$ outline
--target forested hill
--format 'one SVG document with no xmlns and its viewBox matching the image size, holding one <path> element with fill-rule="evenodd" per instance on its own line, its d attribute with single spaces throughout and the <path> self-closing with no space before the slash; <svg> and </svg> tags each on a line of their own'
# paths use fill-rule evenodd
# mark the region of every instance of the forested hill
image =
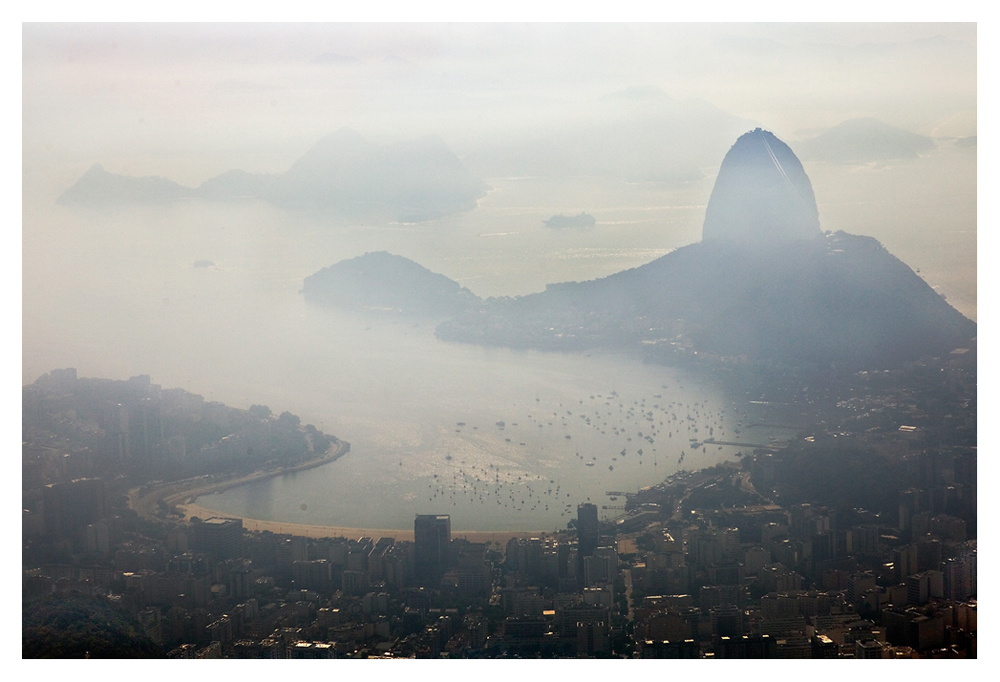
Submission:
<svg viewBox="0 0 1000 682">
<path fill-rule="evenodd" d="M 646 265 L 587 282 L 550 285 L 545 292 L 523 297 L 493 300 L 441 324 L 436 333 L 444 340 L 506 346 L 574 350 L 596 347 L 637 347 L 661 354 L 694 352 L 726 357 L 873 366 L 894 365 L 926 355 L 938 355 L 966 345 L 976 334 L 976 324 L 956 311 L 919 276 L 871 238 L 840 232 L 768 247 L 750 248 L 729 242 L 703 242 L 683 247 Z"/>
<path fill-rule="evenodd" d="M 479 306 L 482 301 L 467 289 L 443 275 L 434 273 L 411 260 L 382 251 L 370 253 L 332 265 L 304 279 L 303 294 L 308 302 L 317 304 L 350 309 L 400 313 L 409 315 L 447 317 L 459 314 Z"/>
</svg>

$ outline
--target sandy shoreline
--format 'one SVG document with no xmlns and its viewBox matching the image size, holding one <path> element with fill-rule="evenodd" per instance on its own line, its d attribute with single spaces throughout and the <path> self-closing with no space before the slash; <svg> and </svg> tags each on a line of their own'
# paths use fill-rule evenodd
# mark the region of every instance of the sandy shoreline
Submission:
<svg viewBox="0 0 1000 682">
<path fill-rule="evenodd" d="M 257 472 L 247 475 L 202 485 L 200 480 L 166 486 L 140 497 L 138 488 L 129 492 L 129 506 L 150 519 L 157 502 L 161 500 L 184 515 L 178 523 L 188 523 L 193 516 L 203 519 L 214 517 L 241 518 L 244 528 L 251 531 L 267 531 L 313 538 L 344 537 L 351 539 L 390 537 L 399 541 L 414 541 L 414 530 L 365 528 L 315 525 L 262 520 L 225 514 L 197 504 L 197 498 L 285 474 L 317 467 L 333 462 L 348 452 L 350 448 L 349 443 L 338 441 L 336 450 L 317 459 L 293 467 Z M 463 538 L 471 542 L 493 542 L 504 544 L 514 537 L 527 538 L 548 535 L 551 531 L 452 531 L 452 538 Z"/>
<path fill-rule="evenodd" d="M 367 536 L 377 540 L 381 537 L 390 537 L 398 541 L 413 541 L 415 533 L 411 530 L 363 528 L 302 524 L 261 520 L 224 514 L 194 503 L 177 505 L 178 510 L 183 511 L 186 520 L 194 516 L 203 519 L 214 517 L 241 518 L 245 529 L 252 531 L 265 531 L 314 538 L 326 538 L 345 537 L 349 539 L 356 539 Z M 538 537 L 552 534 L 552 531 L 452 531 L 452 538 L 462 538 L 472 542 L 493 542 L 505 544 L 513 537 L 523 538 Z"/>
</svg>

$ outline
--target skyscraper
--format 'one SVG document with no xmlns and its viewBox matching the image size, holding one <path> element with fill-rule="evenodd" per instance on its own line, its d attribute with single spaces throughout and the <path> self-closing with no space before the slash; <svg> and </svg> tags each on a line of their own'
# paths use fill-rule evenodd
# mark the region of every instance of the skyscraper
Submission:
<svg viewBox="0 0 1000 682">
<path fill-rule="evenodd" d="M 449 563 L 450 535 L 450 515 L 416 515 L 414 527 L 414 568 L 418 584 L 436 587 L 440 582 L 441 578 Z"/>
<path fill-rule="evenodd" d="M 577 566 L 576 574 L 578 586 L 582 588 L 586 585 L 585 574 L 585 558 L 593 555 L 599 542 L 599 525 L 597 505 L 589 503 L 578 504 L 578 516 L 577 520 L 578 542 L 576 562 Z"/>
<path fill-rule="evenodd" d="M 578 552 L 581 558 L 593 555 L 597 547 L 599 539 L 599 523 L 597 505 L 589 503 L 583 503 L 578 506 L 578 517 L 577 521 L 578 539 Z"/>
</svg>

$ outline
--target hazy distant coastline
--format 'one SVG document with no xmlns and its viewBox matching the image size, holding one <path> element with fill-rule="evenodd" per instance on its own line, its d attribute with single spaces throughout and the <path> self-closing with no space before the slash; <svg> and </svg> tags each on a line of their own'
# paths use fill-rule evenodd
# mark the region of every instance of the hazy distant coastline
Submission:
<svg viewBox="0 0 1000 682">
<path fill-rule="evenodd" d="M 926 153 L 934 149 L 935 143 L 931 138 L 913 133 L 872 118 L 848 119 L 815 137 L 798 142 L 796 146 L 802 158 L 843 164 L 896 161 L 915 158 L 921 153 Z"/>
<path fill-rule="evenodd" d="M 136 204 L 157 204 L 185 199 L 203 199 L 217 201 L 263 200 L 287 209 L 330 211 L 346 217 L 362 218 L 385 217 L 403 222 L 420 222 L 476 208 L 476 200 L 484 196 L 489 186 L 468 171 L 440 137 L 432 136 L 386 145 L 374 144 L 353 130 L 343 128 L 318 141 L 284 173 L 268 175 L 232 170 L 207 180 L 195 188 L 186 187 L 163 177 L 134 177 L 109 173 L 99 163 L 93 166 L 57 199 L 57 203 L 69 206 L 106 206 Z"/>
</svg>

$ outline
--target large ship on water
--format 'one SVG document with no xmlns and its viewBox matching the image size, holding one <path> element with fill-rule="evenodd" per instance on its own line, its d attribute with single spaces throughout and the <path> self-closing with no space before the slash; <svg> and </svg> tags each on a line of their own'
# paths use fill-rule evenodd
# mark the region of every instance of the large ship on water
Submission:
<svg viewBox="0 0 1000 682">
<path fill-rule="evenodd" d="M 593 227 L 596 223 L 595 217 L 584 212 L 574 216 L 558 215 L 553 216 L 549 219 L 542 222 L 548 227 L 555 228 L 582 228 Z"/>
</svg>

